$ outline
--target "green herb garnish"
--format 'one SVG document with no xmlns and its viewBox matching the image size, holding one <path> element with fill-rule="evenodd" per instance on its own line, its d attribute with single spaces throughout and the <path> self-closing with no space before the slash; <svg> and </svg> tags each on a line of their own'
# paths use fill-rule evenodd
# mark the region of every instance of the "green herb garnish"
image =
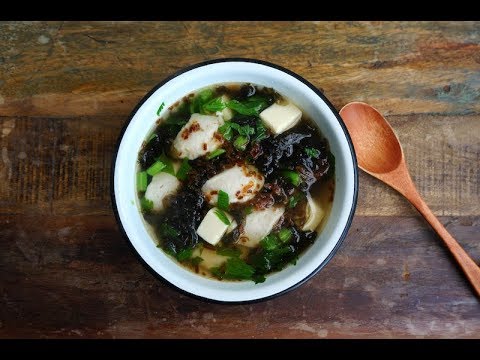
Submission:
<svg viewBox="0 0 480 360">
<path fill-rule="evenodd" d="M 320 151 L 314 148 L 310 148 L 308 147 L 304 149 L 306 154 L 310 157 L 314 157 L 314 158 L 318 159 L 320 155 Z"/>
<path fill-rule="evenodd" d="M 219 209 L 226 211 L 230 210 L 229 209 L 229 195 L 225 192 L 223 190 L 219 190 L 218 195 L 217 205 Z"/>
<path fill-rule="evenodd" d="M 148 177 L 146 171 L 142 171 L 137 173 L 137 190 L 142 192 L 146 191 L 148 183 Z"/>
<path fill-rule="evenodd" d="M 220 267 L 212 267 L 211 269 L 210 267 L 210 272 L 216 277 L 221 280 L 224 276 L 224 271 L 222 271 Z"/>
<path fill-rule="evenodd" d="M 282 170 L 281 173 L 282 176 L 286 178 L 289 182 L 295 186 L 297 186 L 300 184 L 301 180 L 299 173 L 295 171 L 289 170 Z"/>
<path fill-rule="evenodd" d="M 268 103 L 266 99 L 262 97 L 254 95 L 246 99 L 241 101 L 235 100 L 228 101 L 226 104 L 227 107 L 243 115 L 253 115 L 258 116 L 261 111 L 267 107 L 268 107 Z"/>
<path fill-rule="evenodd" d="M 255 133 L 255 129 L 249 125 L 240 125 L 232 121 L 228 123 L 230 124 L 230 126 L 237 131 L 239 135 L 242 135 L 247 136 L 252 135 Z"/>
<path fill-rule="evenodd" d="M 278 233 L 278 237 L 282 243 L 286 243 L 291 239 L 293 234 L 291 229 L 287 228 L 282 228 Z"/>
<path fill-rule="evenodd" d="M 288 206 L 289 208 L 293 208 L 297 206 L 298 203 L 303 197 L 304 196 L 303 193 L 299 192 L 289 197 L 288 202 Z"/>
<path fill-rule="evenodd" d="M 248 206 L 244 208 L 244 214 L 247 215 L 252 213 L 253 211 L 253 206 Z"/>
<path fill-rule="evenodd" d="M 204 259 L 199 256 L 195 256 L 197 257 L 190 258 L 189 261 L 193 266 L 198 266 Z"/>
<path fill-rule="evenodd" d="M 260 241 L 260 245 L 266 250 L 272 250 L 278 247 L 279 243 L 278 245 L 277 237 L 273 234 L 269 234 Z"/>
<path fill-rule="evenodd" d="M 255 136 L 253 139 L 254 142 L 259 142 L 269 137 L 268 131 L 264 124 L 260 121 L 257 121 L 256 125 Z"/>
<path fill-rule="evenodd" d="M 241 251 L 237 248 L 232 248 L 224 247 L 222 248 L 218 248 L 216 249 L 216 253 L 223 256 L 232 257 L 238 257 L 241 255 Z"/>
<path fill-rule="evenodd" d="M 189 163 L 188 162 L 188 158 L 183 158 L 182 163 L 180 167 L 177 172 L 176 177 L 181 180 L 183 181 L 186 180 L 188 172 L 191 170 L 191 167 Z"/>
<path fill-rule="evenodd" d="M 207 112 L 214 113 L 218 111 L 222 111 L 226 106 L 225 102 L 222 99 L 222 97 L 217 97 L 204 104 L 202 108 L 203 112 Z"/>
<path fill-rule="evenodd" d="M 217 208 L 217 209 L 214 210 L 215 215 L 226 225 L 230 225 L 231 223 L 227 216 L 222 210 Z"/>
<path fill-rule="evenodd" d="M 162 237 L 175 238 L 179 236 L 180 234 L 177 230 L 168 224 L 164 223 L 162 223 L 159 227 L 160 234 Z"/>
<path fill-rule="evenodd" d="M 294 254 L 296 250 L 290 244 L 289 246 L 279 247 L 273 249 L 269 251 L 264 250 L 258 253 L 256 253 L 250 257 L 250 262 L 258 273 L 266 273 L 273 270 L 277 270 L 281 269 L 285 265 L 285 261 L 289 261 Z"/>
<path fill-rule="evenodd" d="M 189 247 L 187 248 L 185 248 L 179 251 L 176 256 L 177 260 L 181 262 L 191 258 L 191 257 L 193 253 L 193 248 Z"/>
<path fill-rule="evenodd" d="M 165 105 L 165 104 L 166 103 L 162 102 L 158 109 L 156 114 L 158 115 L 156 116 L 159 116 L 161 111 L 162 111 Z"/>
<path fill-rule="evenodd" d="M 255 269 L 250 265 L 241 259 L 236 257 L 232 257 L 234 258 L 230 258 L 226 261 L 224 277 L 231 279 L 243 279 L 247 280 L 252 278 L 253 274 L 255 273 Z"/>
<path fill-rule="evenodd" d="M 234 145 L 239 150 L 243 151 L 248 143 L 250 139 L 250 135 L 252 135 L 255 133 L 255 129 L 248 125 L 240 125 L 232 121 L 225 122 L 220 128 L 219 126 L 219 131 L 227 141 L 231 141 L 234 135 L 234 131 L 238 133 L 239 136 L 236 137 Z"/>
<path fill-rule="evenodd" d="M 162 161 L 157 160 L 157 161 L 150 166 L 146 171 L 147 174 L 151 176 L 153 176 L 158 173 L 162 171 L 166 166 Z"/>
<path fill-rule="evenodd" d="M 153 201 L 149 200 L 144 197 L 142 197 L 140 201 L 141 205 L 141 208 L 145 211 L 151 211 L 153 208 Z"/>
<path fill-rule="evenodd" d="M 224 149 L 217 149 L 212 152 L 211 152 L 205 157 L 209 160 L 219 156 L 226 152 L 226 150 Z"/>
<path fill-rule="evenodd" d="M 223 125 L 219 127 L 219 131 L 227 141 L 231 141 L 231 140 L 233 137 L 233 131 L 231 126 L 231 122 L 227 122 Z"/>
<path fill-rule="evenodd" d="M 244 151 L 245 150 L 247 146 L 249 141 L 249 137 L 247 136 L 240 135 L 238 136 L 237 136 L 233 144 L 236 149 L 240 151 Z"/>
<path fill-rule="evenodd" d="M 165 166 L 161 171 L 172 175 L 175 176 L 175 171 L 173 165 L 173 161 L 165 155 L 164 151 L 160 156 L 159 159 Z"/>
<path fill-rule="evenodd" d="M 213 95 L 213 90 L 211 89 L 205 89 L 197 94 L 197 95 L 190 104 L 189 108 L 190 112 L 190 114 L 197 113 L 204 113 L 203 109 L 205 104 L 206 104 L 212 99 Z"/>
</svg>

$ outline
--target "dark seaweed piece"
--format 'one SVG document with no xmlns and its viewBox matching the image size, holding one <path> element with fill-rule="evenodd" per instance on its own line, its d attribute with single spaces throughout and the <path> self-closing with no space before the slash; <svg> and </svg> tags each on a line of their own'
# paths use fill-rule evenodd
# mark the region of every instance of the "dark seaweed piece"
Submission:
<svg viewBox="0 0 480 360">
<path fill-rule="evenodd" d="M 163 152 L 164 153 L 168 154 L 172 143 L 177 134 L 181 128 L 181 125 L 167 124 L 163 124 L 157 128 L 155 133 L 151 136 L 150 140 L 146 143 L 140 152 L 139 160 L 142 170 L 145 170 L 153 164 Z"/>
<path fill-rule="evenodd" d="M 196 230 L 201 222 L 203 215 L 204 199 L 199 192 L 193 192 L 184 187 L 184 190 L 171 197 L 168 207 L 168 211 L 165 215 L 157 218 L 157 231 L 161 242 L 162 248 L 175 254 L 187 248 L 195 246 L 199 240 Z M 166 236 L 164 229 L 166 226 L 176 231 L 175 236 Z"/>
<path fill-rule="evenodd" d="M 276 170 L 281 168 L 281 159 L 290 157 L 294 152 L 294 148 L 298 148 L 299 152 L 304 147 L 302 140 L 311 137 L 311 134 L 304 134 L 295 132 L 293 133 L 289 133 L 285 135 L 281 135 L 276 138 L 268 138 L 259 143 L 260 147 L 256 147 L 256 158 L 254 158 L 254 163 L 267 178 L 270 175 Z M 293 170 L 296 168 L 292 167 L 289 169 Z M 287 163 L 284 160 L 283 163 Z"/>
<path fill-rule="evenodd" d="M 314 133 L 315 129 L 308 125 L 304 125 L 302 131 L 293 132 L 281 137 L 277 137 L 278 144 L 274 153 L 273 158 L 274 167 L 278 169 L 286 169 L 295 171 L 301 174 L 302 181 L 299 186 L 299 189 L 306 193 L 314 183 L 327 175 L 330 168 L 330 160 L 332 156 L 328 149 L 328 145 L 325 139 L 316 139 L 311 136 L 305 136 Z M 311 151 L 305 151 L 306 148 L 313 150 Z M 311 156 L 313 152 L 316 156 Z"/>
<path fill-rule="evenodd" d="M 256 91 L 256 87 L 251 84 L 243 84 L 240 89 L 240 93 L 239 97 L 243 99 L 255 95 Z"/>
</svg>

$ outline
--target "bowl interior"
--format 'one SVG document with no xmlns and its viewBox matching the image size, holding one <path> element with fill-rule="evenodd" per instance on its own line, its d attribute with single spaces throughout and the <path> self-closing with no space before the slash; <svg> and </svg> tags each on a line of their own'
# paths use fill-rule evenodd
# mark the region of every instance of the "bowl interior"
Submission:
<svg viewBox="0 0 480 360">
<path fill-rule="evenodd" d="M 134 114 L 125 130 L 119 146 L 114 169 L 114 200 L 120 222 L 133 247 L 152 270 L 175 286 L 191 294 L 216 301 L 233 302 L 251 301 L 269 297 L 283 292 L 303 282 L 326 264 L 345 236 L 351 221 L 356 203 L 357 183 L 356 164 L 352 146 L 346 133 L 335 113 L 316 91 L 304 80 L 293 74 L 285 72 L 278 68 L 262 63 L 239 60 L 234 61 L 230 60 L 199 65 L 172 78 L 156 89 L 143 103 Z M 162 251 L 157 248 L 147 229 L 139 208 L 135 184 L 137 155 L 146 136 L 156 127 L 157 111 L 161 104 L 166 103 L 161 115 L 170 106 L 187 94 L 209 85 L 233 82 L 248 82 L 273 88 L 299 105 L 318 125 L 329 142 L 331 151 L 335 157 L 336 188 L 331 212 L 327 222 L 315 243 L 301 256 L 295 266 L 289 266 L 280 272 L 269 275 L 264 283 L 258 284 L 249 281 L 241 282 L 222 282 L 202 277 L 191 272 L 178 265 Z"/>
</svg>

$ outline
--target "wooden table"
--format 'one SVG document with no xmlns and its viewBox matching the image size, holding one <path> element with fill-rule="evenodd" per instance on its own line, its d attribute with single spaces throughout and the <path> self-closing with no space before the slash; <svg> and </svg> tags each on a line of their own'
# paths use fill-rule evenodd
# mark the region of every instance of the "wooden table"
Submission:
<svg viewBox="0 0 480 360">
<path fill-rule="evenodd" d="M 39 23 L 1 23 L 0 31 L 0 337 L 100 338 L 121 337 L 201 338 L 480 337 L 480 302 L 438 240 L 415 210 L 393 191 L 362 172 L 357 212 L 346 241 L 326 268 L 302 287 L 276 299 L 250 305 L 233 306 L 210 304 L 184 296 L 155 279 L 137 260 L 120 233 L 111 210 L 109 181 L 112 153 L 121 128 L 136 103 L 155 84 L 182 67 L 205 60 L 222 57 L 252 57 L 277 63 L 300 74 L 324 91 L 338 109 L 351 100 L 365 101 L 383 111 L 401 139 L 411 174 L 429 206 L 477 262 L 480 258 L 480 23 L 465 22 L 415 23 L 212 22 L 114 23 L 43 22 Z"/>
</svg>

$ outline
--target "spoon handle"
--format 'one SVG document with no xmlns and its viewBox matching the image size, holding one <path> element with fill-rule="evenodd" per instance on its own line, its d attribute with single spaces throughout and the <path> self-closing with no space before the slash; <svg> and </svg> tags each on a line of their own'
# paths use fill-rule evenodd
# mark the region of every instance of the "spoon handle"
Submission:
<svg viewBox="0 0 480 360">
<path fill-rule="evenodd" d="M 480 295 L 480 268 L 451 235 L 432 212 L 414 187 L 410 189 L 409 193 L 405 195 L 407 198 L 424 217 L 443 241 L 465 274 L 479 297 Z"/>
</svg>

